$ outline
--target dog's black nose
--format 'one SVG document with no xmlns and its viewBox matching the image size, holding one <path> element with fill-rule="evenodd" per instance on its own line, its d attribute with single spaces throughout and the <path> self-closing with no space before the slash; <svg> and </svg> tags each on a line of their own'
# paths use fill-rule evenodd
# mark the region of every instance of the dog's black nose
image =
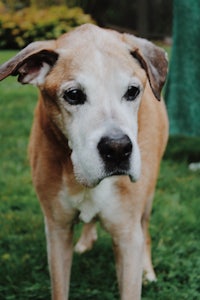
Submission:
<svg viewBox="0 0 200 300">
<path fill-rule="evenodd" d="M 130 139 L 128 136 L 124 134 L 120 131 L 121 132 L 114 132 L 108 136 L 103 136 L 98 144 L 98 150 L 103 160 L 107 167 L 111 167 L 108 169 L 114 169 L 118 168 L 121 169 L 127 168 L 129 163 L 129 159 L 132 152 L 132 144 Z"/>
</svg>

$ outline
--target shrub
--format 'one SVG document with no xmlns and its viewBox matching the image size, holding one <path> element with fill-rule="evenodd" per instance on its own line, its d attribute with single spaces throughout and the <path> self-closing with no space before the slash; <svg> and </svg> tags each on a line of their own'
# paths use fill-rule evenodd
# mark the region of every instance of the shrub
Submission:
<svg viewBox="0 0 200 300">
<path fill-rule="evenodd" d="M 33 7 L 23 9 L 13 13 L 6 12 L 0 15 L 0 48 L 9 49 L 16 49 L 21 48 L 33 41 L 40 40 L 48 39 L 52 39 L 56 38 L 62 34 L 69 31 L 75 27 L 85 23 L 95 23 L 90 16 L 84 13 L 82 9 L 77 7 L 75 8 L 69 8 L 65 6 L 51 6 L 51 7 L 39 10 Z"/>
</svg>

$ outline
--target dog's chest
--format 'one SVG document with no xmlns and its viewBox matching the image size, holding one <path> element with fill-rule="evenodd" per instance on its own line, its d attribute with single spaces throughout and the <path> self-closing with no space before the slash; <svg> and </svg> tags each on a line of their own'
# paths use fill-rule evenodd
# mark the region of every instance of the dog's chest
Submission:
<svg viewBox="0 0 200 300">
<path fill-rule="evenodd" d="M 88 223 L 94 218 L 98 216 L 100 217 L 102 216 L 107 218 L 112 219 L 114 210 L 118 210 L 119 204 L 119 200 L 120 196 L 116 195 L 116 191 L 114 183 L 115 179 L 108 178 L 102 181 L 97 187 L 90 189 L 86 189 L 82 192 L 75 195 L 71 195 L 69 194 L 67 186 L 63 186 L 63 187 L 59 194 L 60 202 L 64 210 L 69 211 L 71 210 L 79 212 L 79 219 L 84 222 Z"/>
</svg>

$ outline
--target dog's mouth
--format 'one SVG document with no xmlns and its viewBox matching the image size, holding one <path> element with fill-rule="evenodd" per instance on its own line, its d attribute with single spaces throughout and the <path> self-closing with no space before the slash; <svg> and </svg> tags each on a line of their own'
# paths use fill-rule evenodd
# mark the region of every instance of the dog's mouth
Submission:
<svg viewBox="0 0 200 300">
<path fill-rule="evenodd" d="M 131 182 L 137 181 L 140 175 L 140 155 L 136 151 L 138 147 L 133 147 L 132 143 L 128 136 L 123 135 L 119 137 L 113 136 L 112 140 L 111 138 L 105 137 L 101 138 L 99 143 L 97 147 L 98 151 L 90 151 L 82 153 L 77 152 L 72 150 L 72 154 L 71 157 L 75 175 L 77 181 L 84 186 L 90 188 L 97 186 L 101 181 L 107 178 L 117 176 L 128 176 Z M 81 155 L 84 156 L 80 159 Z M 88 152 L 91 154 L 89 156 Z"/>
<path fill-rule="evenodd" d="M 131 176 L 127 170 L 121 169 L 115 169 L 117 170 L 113 170 L 106 173 L 104 178 L 114 176 L 124 176 L 126 175 Z"/>
<path fill-rule="evenodd" d="M 93 187 L 97 186 L 100 182 L 107 178 L 109 178 L 117 176 L 128 176 L 131 182 L 135 182 L 139 179 L 137 178 L 132 174 L 128 171 L 126 170 L 116 169 L 118 170 L 114 170 L 107 173 L 103 174 L 103 176 L 94 182 L 90 184 L 87 184 L 87 187 Z"/>
<path fill-rule="evenodd" d="M 98 177 L 98 178 L 91 180 L 86 179 L 88 178 L 82 177 L 81 177 L 77 174 L 75 174 L 77 181 L 87 188 L 94 188 L 104 180 L 104 179 L 109 178 L 116 176 L 129 176 L 131 182 L 135 182 L 136 181 L 135 177 L 126 170 L 118 169 L 107 172 L 105 172 Z"/>
<path fill-rule="evenodd" d="M 119 169 L 117 169 L 109 172 L 104 176 L 103 176 L 101 180 L 102 180 L 109 177 L 116 176 L 127 176 L 129 177 L 131 182 L 135 182 L 139 179 L 137 178 L 132 174 L 131 173 L 129 170 Z"/>
<path fill-rule="evenodd" d="M 139 178 L 140 174 L 136 174 L 136 172 L 132 171 L 129 169 L 120 168 L 116 168 L 108 171 L 105 170 L 98 176 L 90 178 L 83 176 L 84 175 L 76 172 L 75 171 L 76 180 L 85 187 L 88 188 L 94 188 L 104 180 L 104 179 L 113 177 L 118 176 L 126 176 L 130 178 L 130 182 L 136 182 Z"/>
<path fill-rule="evenodd" d="M 104 165 L 104 174 L 103 179 L 107 177 L 118 176 L 129 176 L 129 177 L 132 182 L 136 181 L 134 172 L 135 171 L 131 170 L 131 163 L 129 157 L 128 159 L 124 159 L 120 161 L 115 162 L 117 161 L 107 160 L 106 164 L 105 162 Z"/>
<path fill-rule="evenodd" d="M 96 164 L 96 169 L 95 166 L 91 164 L 84 169 L 80 167 L 80 164 L 76 164 L 76 162 L 74 158 L 73 164 L 75 176 L 77 181 L 82 185 L 88 188 L 93 188 L 97 186 L 100 182 L 107 178 L 113 177 L 116 176 L 127 176 L 129 177 L 131 182 L 135 182 L 139 179 L 140 175 L 140 161 L 141 160 L 137 159 L 137 163 L 133 161 L 132 163 L 130 160 L 125 161 L 121 161 L 117 163 L 117 165 L 112 162 L 110 162 L 106 164 L 103 162 L 98 163 L 100 164 Z M 90 170 L 90 172 L 87 171 Z"/>
</svg>

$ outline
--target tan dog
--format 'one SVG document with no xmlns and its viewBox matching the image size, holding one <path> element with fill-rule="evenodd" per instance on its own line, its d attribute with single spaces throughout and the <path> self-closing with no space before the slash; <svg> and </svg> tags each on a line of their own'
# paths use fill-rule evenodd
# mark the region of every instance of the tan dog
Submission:
<svg viewBox="0 0 200 300">
<path fill-rule="evenodd" d="M 69 33 L 63 35 L 57 40 L 34 42 L 9 61 L 0 67 L 0 80 L 10 75 L 18 75 L 19 82 L 33 84 L 39 87 L 40 95 L 35 114 L 30 143 L 30 157 L 33 181 L 44 215 L 45 221 L 49 263 L 52 286 L 52 300 L 68 300 L 69 282 L 73 248 L 72 240 L 74 223 L 81 219 L 85 224 L 82 235 L 76 246 L 76 251 L 83 252 L 91 248 L 97 237 L 94 223 L 97 218 L 111 235 L 113 242 L 121 300 L 139 300 L 141 295 L 142 271 L 150 282 L 156 279 L 151 261 L 150 238 L 148 231 L 148 222 L 160 163 L 166 144 L 168 132 L 168 124 L 165 107 L 163 101 L 159 101 L 161 90 L 165 80 L 167 69 L 167 62 L 164 51 L 145 40 L 126 34 L 120 34 L 114 31 L 105 30 L 93 25 L 84 25 Z"/>
</svg>

